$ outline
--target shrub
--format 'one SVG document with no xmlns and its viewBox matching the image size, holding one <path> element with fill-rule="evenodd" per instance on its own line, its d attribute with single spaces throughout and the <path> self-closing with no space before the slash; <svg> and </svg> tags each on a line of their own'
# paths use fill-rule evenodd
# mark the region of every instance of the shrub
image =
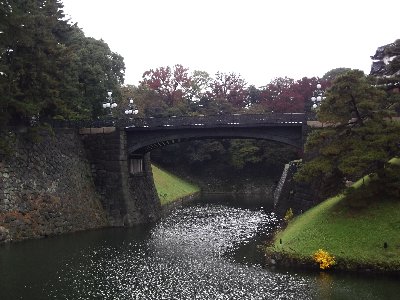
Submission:
<svg viewBox="0 0 400 300">
<path fill-rule="evenodd" d="M 313 258 L 315 262 L 319 263 L 319 265 L 320 269 L 325 270 L 323 269 L 328 269 L 334 265 L 335 263 L 334 257 L 331 255 L 326 251 L 322 249 L 320 249 L 313 254 Z"/>
<path fill-rule="evenodd" d="M 294 215 L 292 210 L 290 207 L 286 212 L 284 218 L 285 222 L 288 223 L 292 218 L 293 220 Z"/>
</svg>

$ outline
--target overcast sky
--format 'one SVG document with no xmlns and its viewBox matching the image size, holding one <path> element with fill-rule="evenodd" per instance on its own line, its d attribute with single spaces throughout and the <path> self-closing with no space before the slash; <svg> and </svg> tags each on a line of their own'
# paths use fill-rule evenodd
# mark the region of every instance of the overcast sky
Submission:
<svg viewBox="0 0 400 300">
<path fill-rule="evenodd" d="M 65 13 L 82 28 L 86 35 L 106 41 L 111 49 L 124 57 L 126 68 L 125 83 L 137 85 L 144 71 L 157 67 L 181 64 L 192 71 L 197 70 L 207 71 L 212 76 L 218 71 L 239 73 L 250 84 L 260 86 L 269 83 L 273 78 L 286 76 L 296 79 L 304 77 L 322 76 L 331 69 L 341 67 L 360 69 L 369 74 L 371 63 L 370 56 L 374 54 L 377 47 L 390 43 L 400 38 L 399 14 L 400 0 L 382 0 L 378 1 L 366 0 L 276 0 L 63 0 Z"/>
</svg>

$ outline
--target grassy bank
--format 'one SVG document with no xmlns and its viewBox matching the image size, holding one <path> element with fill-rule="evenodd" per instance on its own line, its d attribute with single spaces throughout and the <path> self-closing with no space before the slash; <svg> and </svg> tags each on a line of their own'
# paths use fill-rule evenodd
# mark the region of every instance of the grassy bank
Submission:
<svg viewBox="0 0 400 300">
<path fill-rule="evenodd" d="M 184 197 L 195 193 L 200 191 L 199 187 L 185 181 L 172 174 L 165 171 L 154 165 L 152 165 L 153 176 L 157 192 L 159 196 L 162 205 L 169 203 Z"/>
<path fill-rule="evenodd" d="M 312 255 L 319 249 L 324 249 L 334 256 L 336 263 L 335 267 L 341 269 L 370 269 L 400 272 L 400 201 L 391 201 L 384 199 L 379 199 L 362 208 L 350 207 L 342 195 L 327 200 L 291 221 L 287 227 L 276 235 L 273 245 L 266 250 L 274 255 L 307 263 L 312 262 Z M 354 185 L 361 188 L 362 179 Z M 365 178 L 364 182 L 369 180 Z"/>
</svg>

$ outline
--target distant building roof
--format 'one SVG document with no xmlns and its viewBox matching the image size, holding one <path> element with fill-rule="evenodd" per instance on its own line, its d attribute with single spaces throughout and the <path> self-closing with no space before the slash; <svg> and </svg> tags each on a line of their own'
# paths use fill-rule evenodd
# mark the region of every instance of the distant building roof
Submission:
<svg viewBox="0 0 400 300">
<path fill-rule="evenodd" d="M 381 76 L 385 75 L 386 71 L 386 66 L 382 59 L 379 61 L 374 61 L 372 64 L 371 68 L 370 75 L 377 76 Z"/>
<path fill-rule="evenodd" d="M 400 54 L 399 48 L 400 40 L 395 41 L 397 42 L 378 47 L 375 54 L 370 58 L 374 60 L 371 67 L 370 75 L 376 76 L 380 77 L 385 76 L 389 77 L 394 75 L 398 75 L 399 71 L 393 74 L 393 70 L 389 70 L 388 67 L 389 63 Z"/>
<path fill-rule="evenodd" d="M 376 60 L 383 60 L 384 56 L 385 56 L 385 52 L 384 54 L 386 47 L 387 47 L 392 44 L 388 44 L 388 45 L 378 47 L 375 54 L 372 57 L 371 55 L 371 59 Z"/>
</svg>

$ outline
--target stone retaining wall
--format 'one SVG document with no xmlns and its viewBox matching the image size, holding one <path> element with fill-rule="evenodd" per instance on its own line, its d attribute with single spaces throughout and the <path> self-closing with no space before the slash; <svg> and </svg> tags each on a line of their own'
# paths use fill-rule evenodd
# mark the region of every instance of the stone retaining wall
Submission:
<svg viewBox="0 0 400 300">
<path fill-rule="evenodd" d="M 39 141 L 33 142 L 28 139 L 26 133 L 16 133 L 12 148 L 14 152 L 8 156 L 0 154 L 0 242 L 21 240 L 31 238 L 36 238 L 94 228 L 98 228 L 109 225 L 93 182 L 90 168 L 83 145 L 78 134 L 75 130 L 61 129 L 52 134 L 46 130 L 39 134 Z"/>
<path fill-rule="evenodd" d="M 303 183 L 296 182 L 293 177 L 297 170 L 299 162 L 297 161 L 291 161 L 285 169 L 282 180 L 279 193 L 275 195 L 274 208 L 279 217 L 283 217 L 288 209 L 291 208 L 294 214 L 297 215 L 303 212 L 316 205 L 316 197 L 315 193 L 312 188 L 311 185 Z"/>
</svg>

